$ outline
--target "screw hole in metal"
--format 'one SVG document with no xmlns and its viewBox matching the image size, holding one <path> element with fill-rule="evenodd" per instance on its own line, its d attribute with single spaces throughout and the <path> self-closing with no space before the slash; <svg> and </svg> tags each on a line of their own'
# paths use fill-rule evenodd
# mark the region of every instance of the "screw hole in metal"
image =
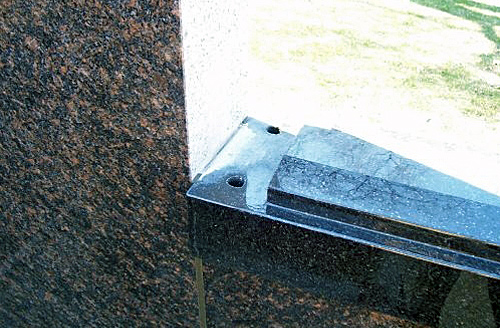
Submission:
<svg viewBox="0 0 500 328">
<path fill-rule="evenodd" d="M 227 183 L 231 186 L 236 188 L 240 188 L 244 185 L 245 181 L 243 177 L 239 176 L 233 176 L 227 179 Z"/>
<path fill-rule="evenodd" d="M 280 129 L 278 127 L 270 126 L 267 128 L 267 132 L 271 134 L 278 134 L 280 133 Z"/>
</svg>

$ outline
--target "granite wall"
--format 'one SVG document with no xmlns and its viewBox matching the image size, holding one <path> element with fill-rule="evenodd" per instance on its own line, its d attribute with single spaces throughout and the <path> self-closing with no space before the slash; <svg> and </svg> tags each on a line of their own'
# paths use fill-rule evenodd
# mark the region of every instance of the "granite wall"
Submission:
<svg viewBox="0 0 500 328">
<path fill-rule="evenodd" d="M 185 192 L 189 183 L 181 58 L 179 5 L 177 0 L 129 1 L 88 0 L 54 1 L 3 0 L 0 5 L 0 327 L 37 326 L 195 326 L 197 313 L 191 258 L 187 248 Z"/>
</svg>

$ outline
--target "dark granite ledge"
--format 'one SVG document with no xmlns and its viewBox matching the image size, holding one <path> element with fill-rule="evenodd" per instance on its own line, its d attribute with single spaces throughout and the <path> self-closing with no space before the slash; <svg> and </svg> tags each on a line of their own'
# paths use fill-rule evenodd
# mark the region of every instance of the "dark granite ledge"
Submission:
<svg viewBox="0 0 500 328">
<path fill-rule="evenodd" d="M 500 320 L 499 265 L 495 239 L 491 240 L 493 222 L 499 214 L 497 205 L 458 197 L 456 189 L 450 195 L 431 189 L 433 181 L 425 181 L 426 188 L 404 184 L 395 180 L 401 167 L 389 170 L 391 179 L 373 176 L 312 161 L 293 154 L 297 145 L 303 146 L 304 135 L 271 134 L 266 124 L 247 118 L 238 130 L 195 181 L 188 192 L 191 208 L 191 239 L 193 251 L 217 270 L 241 270 L 287 285 L 300 288 L 335 300 L 373 309 L 408 320 L 414 320 L 426 325 L 437 326 L 446 313 L 465 312 L 469 324 L 481 319 L 475 307 L 466 310 L 448 304 L 458 302 L 455 289 L 465 281 L 469 286 L 461 291 L 467 295 L 457 296 L 479 305 L 485 311 L 490 313 L 488 327 Z M 463 184 L 417 164 L 418 171 L 429 177 L 436 176 L 438 183 L 446 182 L 457 187 Z M 325 138 L 324 149 L 313 148 L 304 150 L 321 157 L 329 148 L 328 137 L 316 132 L 314 140 Z M 403 173 L 413 169 L 411 161 L 401 161 L 393 154 L 394 161 L 403 163 Z M 352 161 L 356 171 L 366 158 L 358 154 Z M 381 173 L 385 167 L 375 167 L 374 171 Z M 349 143 L 349 150 L 357 147 Z M 347 150 L 347 156 L 355 156 Z"/>
</svg>

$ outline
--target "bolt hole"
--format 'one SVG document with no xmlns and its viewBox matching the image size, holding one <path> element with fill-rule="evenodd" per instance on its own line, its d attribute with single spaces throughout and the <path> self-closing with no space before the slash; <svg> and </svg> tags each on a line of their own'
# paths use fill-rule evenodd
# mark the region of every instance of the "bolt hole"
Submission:
<svg viewBox="0 0 500 328">
<path fill-rule="evenodd" d="M 240 188 L 244 185 L 245 181 L 243 177 L 239 176 L 233 176 L 229 178 L 228 177 L 227 182 L 228 184 L 233 187 Z"/>
<path fill-rule="evenodd" d="M 278 134 L 280 133 L 280 129 L 278 127 L 270 126 L 267 128 L 267 132 L 271 134 Z"/>
</svg>

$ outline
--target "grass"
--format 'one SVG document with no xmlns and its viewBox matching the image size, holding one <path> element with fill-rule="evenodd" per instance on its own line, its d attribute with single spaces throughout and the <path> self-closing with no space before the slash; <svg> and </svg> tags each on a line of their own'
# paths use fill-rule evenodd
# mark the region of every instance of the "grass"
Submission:
<svg viewBox="0 0 500 328">
<path fill-rule="evenodd" d="M 441 97 L 445 98 L 462 97 L 465 104 L 462 110 L 467 114 L 485 118 L 492 118 L 500 112 L 500 88 L 491 85 L 483 81 L 476 79 L 471 72 L 461 65 L 447 65 L 440 68 L 426 68 L 414 75 L 405 79 L 403 83 L 410 88 L 428 88 L 432 87 L 441 89 Z"/>
<path fill-rule="evenodd" d="M 494 30 L 494 26 L 500 26 L 500 18 L 495 15 L 495 13 L 500 13 L 500 7 L 487 4 L 480 1 L 460 0 L 410 0 L 413 2 L 451 14 L 476 23 L 480 25 L 485 36 L 499 47 L 500 47 L 500 36 L 498 36 Z"/>
<path fill-rule="evenodd" d="M 500 118 L 500 90 L 498 85 L 493 85 L 481 80 L 475 72 L 481 71 L 500 75 L 497 65 L 500 61 L 500 52 L 477 54 L 474 62 L 467 62 L 464 55 L 464 62 L 450 61 L 429 62 L 428 58 L 433 56 L 442 57 L 445 52 L 468 51 L 468 49 L 447 49 L 445 45 L 440 50 L 440 39 L 428 45 L 425 38 L 416 43 L 410 39 L 419 33 L 425 36 L 440 38 L 450 38 L 451 33 L 463 33 L 464 38 L 471 36 L 471 24 L 463 26 L 455 20 L 451 20 L 447 17 L 427 15 L 425 11 L 385 9 L 375 2 L 359 9 L 373 12 L 373 16 L 359 15 L 360 22 L 356 22 L 356 13 L 346 12 L 344 18 L 341 8 L 329 8 L 316 12 L 316 20 L 309 19 L 304 21 L 302 16 L 294 17 L 277 26 L 267 27 L 265 19 L 259 23 L 260 28 L 251 45 L 253 56 L 271 65 L 280 65 L 284 63 L 299 64 L 313 72 L 317 80 L 317 86 L 336 96 L 340 87 L 354 94 L 360 86 L 378 88 L 384 88 L 378 81 L 382 79 L 387 89 L 394 89 L 398 93 L 410 93 L 416 100 L 412 102 L 419 109 L 426 109 L 425 101 L 420 99 L 419 90 L 432 90 L 432 97 L 453 101 L 457 109 L 466 114 L 490 120 Z M 466 0 L 411 0 L 419 5 L 439 10 L 458 17 L 462 20 L 478 24 L 484 37 L 494 43 L 500 50 L 500 40 L 494 31 L 494 27 L 500 24 L 499 18 L 475 11 L 469 8 L 474 6 L 479 9 L 500 12 L 500 8 Z M 370 21 L 364 22 L 364 18 L 374 21 L 373 25 L 377 30 L 371 30 Z M 444 44 L 449 40 L 443 39 Z"/>
</svg>

